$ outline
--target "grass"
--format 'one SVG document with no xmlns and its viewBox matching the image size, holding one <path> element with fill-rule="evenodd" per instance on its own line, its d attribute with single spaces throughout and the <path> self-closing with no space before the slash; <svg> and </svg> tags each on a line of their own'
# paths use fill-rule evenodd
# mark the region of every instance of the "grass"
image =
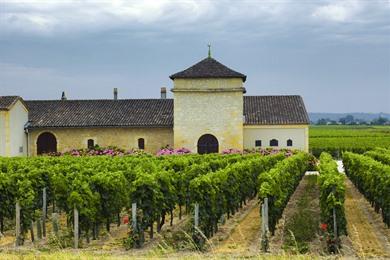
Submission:
<svg viewBox="0 0 390 260">
<path fill-rule="evenodd" d="M 309 243 L 316 237 L 318 229 L 319 223 L 319 213 L 312 209 L 316 206 L 312 203 L 315 198 L 318 198 L 318 193 L 317 176 L 315 175 L 305 176 L 307 182 L 304 193 L 299 198 L 296 205 L 295 213 L 287 220 L 286 225 L 284 229 L 285 237 L 284 244 L 283 246 L 285 250 L 290 251 L 297 253 L 305 253 L 309 252 Z"/>
<path fill-rule="evenodd" d="M 18 259 L 29 260 L 37 259 L 42 260 L 56 259 L 61 260 L 71 260 L 75 259 L 80 260 L 104 259 L 102 260 L 121 259 L 160 259 L 164 258 L 169 259 L 230 259 L 271 259 L 269 260 L 278 259 L 282 260 L 293 259 L 315 259 L 319 258 L 318 256 L 306 255 L 263 255 L 259 254 L 251 257 L 246 257 L 244 258 L 237 256 L 234 257 L 228 254 L 208 254 L 194 253 L 180 254 L 162 255 L 146 256 L 142 257 L 138 256 L 121 255 L 103 254 L 97 254 L 90 252 L 82 252 L 78 251 L 70 252 L 64 252 L 60 251 L 60 252 L 45 253 L 27 252 L 23 254 L 19 253 L 11 253 L 11 252 L 3 254 L 2 255 L 0 251 L 0 259 L 14 260 Z"/>
</svg>

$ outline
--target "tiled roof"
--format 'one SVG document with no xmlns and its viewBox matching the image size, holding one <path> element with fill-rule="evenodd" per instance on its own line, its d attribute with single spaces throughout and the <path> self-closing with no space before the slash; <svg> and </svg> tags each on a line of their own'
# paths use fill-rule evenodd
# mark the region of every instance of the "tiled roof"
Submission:
<svg viewBox="0 0 390 260">
<path fill-rule="evenodd" d="M 22 99 L 18 96 L 0 96 L 0 110 L 9 110 L 12 105 L 17 102 L 17 100 Z"/>
<path fill-rule="evenodd" d="M 173 99 L 122 99 L 120 100 L 62 100 L 40 101 L 25 101 L 29 111 L 30 128 L 78 127 L 173 127 Z M 245 125 L 307 124 L 309 124 L 309 119 L 301 96 L 244 96 L 244 109 Z"/>
<path fill-rule="evenodd" d="M 244 105 L 245 125 L 274 125 L 281 124 L 279 125 L 296 124 L 309 124 L 309 119 L 302 97 L 295 95 L 291 95 L 287 96 L 244 96 Z"/>
<path fill-rule="evenodd" d="M 246 75 L 242 74 L 231 69 L 222 64 L 216 60 L 210 57 L 204 59 L 196 64 L 180 72 L 174 74 L 170 76 L 171 80 L 178 78 L 241 78 L 245 83 Z"/>
<path fill-rule="evenodd" d="M 26 101 L 29 112 L 30 128 L 55 127 L 149 127 L 173 127 L 173 99 L 122 99 L 120 100 L 62 100 L 40 101 Z"/>
</svg>

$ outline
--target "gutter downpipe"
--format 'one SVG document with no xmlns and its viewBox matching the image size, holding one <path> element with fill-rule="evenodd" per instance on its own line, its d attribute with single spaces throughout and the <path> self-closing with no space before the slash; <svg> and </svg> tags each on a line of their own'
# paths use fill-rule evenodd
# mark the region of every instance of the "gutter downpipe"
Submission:
<svg viewBox="0 0 390 260">
<path fill-rule="evenodd" d="M 29 131 L 28 127 L 30 126 L 30 121 L 29 121 L 25 124 L 24 129 L 26 136 L 26 156 L 29 157 L 30 157 L 29 144 Z"/>
</svg>

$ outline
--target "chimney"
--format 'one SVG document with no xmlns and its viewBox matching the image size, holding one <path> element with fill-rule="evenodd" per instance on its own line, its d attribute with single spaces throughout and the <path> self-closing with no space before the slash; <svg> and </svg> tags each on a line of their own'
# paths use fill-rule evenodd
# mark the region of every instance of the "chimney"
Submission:
<svg viewBox="0 0 390 260">
<path fill-rule="evenodd" d="M 161 99 L 166 99 L 166 87 L 162 87 L 161 90 Z"/>
<path fill-rule="evenodd" d="M 115 88 L 113 89 L 114 99 L 115 100 L 119 99 L 118 98 L 118 90 L 119 89 Z"/>
<path fill-rule="evenodd" d="M 67 98 L 65 94 L 65 91 L 62 92 L 61 100 L 67 100 Z"/>
</svg>

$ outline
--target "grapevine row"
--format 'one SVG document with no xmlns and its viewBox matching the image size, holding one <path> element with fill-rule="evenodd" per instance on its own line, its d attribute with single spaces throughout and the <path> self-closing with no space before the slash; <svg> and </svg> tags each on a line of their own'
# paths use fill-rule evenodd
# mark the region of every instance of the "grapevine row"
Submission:
<svg viewBox="0 0 390 260">
<path fill-rule="evenodd" d="M 390 165 L 390 150 L 383 148 L 379 148 L 379 147 L 367 152 L 363 155 L 366 155 L 384 164 L 389 165 Z"/>
<path fill-rule="evenodd" d="M 189 207 L 193 200 L 190 193 L 190 183 L 192 179 L 217 171 L 235 163 L 252 158 L 262 158 L 258 155 L 212 155 L 202 156 L 196 155 L 174 156 L 162 158 L 148 156 L 102 157 L 69 157 L 0 158 L 0 215 L 1 231 L 4 231 L 4 218 L 13 219 L 15 215 L 15 202 L 19 203 L 21 207 L 22 234 L 26 234 L 30 227 L 32 222 L 42 217 L 42 189 L 47 188 L 48 201 L 55 209 L 66 213 L 69 226 L 73 219 L 73 209 L 78 208 L 81 229 L 88 241 L 91 232 L 94 239 L 98 234 L 98 227 L 105 224 L 108 231 L 114 219 L 118 219 L 119 213 L 125 208 L 130 208 L 132 203 L 136 202 L 142 213 L 139 221 L 141 230 L 145 230 L 149 227 L 153 237 L 153 223 L 157 222 L 159 230 L 165 221 L 165 216 L 169 213 L 173 216 L 173 210 L 177 205 Z"/>
<path fill-rule="evenodd" d="M 338 173 L 337 165 L 330 154 L 323 152 L 320 157 L 319 171 L 320 203 L 322 224 L 323 223 L 330 227 L 329 230 L 332 234 L 334 232 L 333 227 L 334 221 L 333 210 L 335 210 L 337 230 L 336 237 L 342 234 L 346 235 L 347 234 L 345 213 L 344 209 L 345 193 L 345 175 Z"/>
<path fill-rule="evenodd" d="M 228 167 L 194 178 L 190 183 L 190 196 L 194 202 L 199 203 L 200 213 L 200 223 L 199 227 L 206 237 L 211 237 L 218 229 L 218 224 L 225 213 L 228 217 L 236 212 L 249 199 L 253 198 L 256 194 L 256 181 L 259 174 L 270 169 L 279 161 L 285 158 L 283 154 L 276 155 L 263 157 L 253 157 L 247 160 L 237 162 Z"/>
<path fill-rule="evenodd" d="M 364 195 L 374 208 L 377 213 L 381 212 L 384 223 L 390 228 L 390 166 L 381 163 L 367 156 L 346 152 L 343 155 L 343 162 L 346 173 L 351 180 L 361 193 Z"/>
<path fill-rule="evenodd" d="M 309 166 L 310 156 L 305 153 L 299 153 L 277 163 L 275 167 L 263 173 L 258 176 L 258 196 L 261 202 L 266 198 L 268 198 L 269 212 L 269 228 L 273 236 L 274 235 L 276 223 L 281 218 L 283 211 L 292 195 Z"/>
</svg>

